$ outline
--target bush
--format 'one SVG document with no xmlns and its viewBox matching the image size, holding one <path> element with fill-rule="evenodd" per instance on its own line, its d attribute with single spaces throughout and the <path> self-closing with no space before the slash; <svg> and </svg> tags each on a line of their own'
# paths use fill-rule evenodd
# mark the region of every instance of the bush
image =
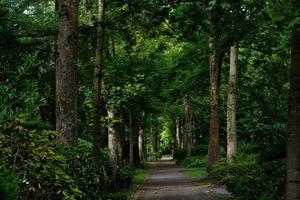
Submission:
<svg viewBox="0 0 300 200">
<path fill-rule="evenodd" d="M 258 159 L 258 155 L 254 154 L 248 155 L 238 155 L 234 163 L 228 164 L 224 161 L 219 163 L 215 168 L 211 174 L 211 176 L 217 184 L 225 184 L 228 188 L 233 194 L 234 199 L 239 200 L 271 200 L 282 199 L 284 191 L 283 190 L 285 182 L 285 167 L 284 160 L 276 160 L 276 161 L 260 163 Z"/>
<path fill-rule="evenodd" d="M 186 157 L 185 159 L 180 162 L 180 165 L 187 168 L 203 167 L 205 167 L 206 161 L 206 159 L 198 157 Z"/>
<path fill-rule="evenodd" d="M 100 177 L 100 172 L 97 171 L 97 167 L 94 156 L 92 154 L 92 143 L 86 141 L 79 138 L 79 142 L 78 146 L 68 146 L 64 145 L 60 150 L 62 154 L 66 159 L 67 167 L 67 171 L 68 175 L 72 177 L 73 180 L 78 187 L 82 193 L 81 199 L 91 199 L 97 199 L 100 194 L 100 190 L 103 186 Z M 106 156 L 101 156 L 102 158 L 106 158 Z"/>
<path fill-rule="evenodd" d="M 117 183 L 119 188 L 128 188 L 132 183 L 132 182 L 134 175 L 134 171 L 130 169 L 127 165 L 122 165 L 124 166 L 119 167 L 117 171 L 117 175 L 116 180 Z"/>
<path fill-rule="evenodd" d="M 179 162 L 185 159 L 187 155 L 187 149 L 183 148 L 178 148 L 174 150 L 173 157 L 177 162 Z"/>
<path fill-rule="evenodd" d="M 18 189 L 19 180 L 6 169 L 2 166 L 1 168 L 0 166 L 0 199 L 3 200 L 16 200 L 18 199 L 19 187 Z"/>
<path fill-rule="evenodd" d="M 206 144 L 197 144 L 199 145 L 194 145 L 191 150 L 191 155 L 194 156 L 206 156 L 208 152 L 208 145 Z"/>
</svg>

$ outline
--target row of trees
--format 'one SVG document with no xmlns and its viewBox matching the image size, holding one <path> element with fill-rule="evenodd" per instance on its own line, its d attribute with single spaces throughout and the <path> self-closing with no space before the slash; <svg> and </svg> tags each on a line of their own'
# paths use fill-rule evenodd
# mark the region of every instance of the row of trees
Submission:
<svg viewBox="0 0 300 200">
<path fill-rule="evenodd" d="M 248 28 L 243 25 L 249 24 L 248 19 L 249 15 L 243 4 L 239 0 L 228 5 L 228 8 L 224 10 L 225 4 L 218 2 L 210 2 L 205 6 L 210 7 L 207 13 L 210 24 L 213 28 L 209 31 L 209 45 L 210 53 L 209 60 L 210 82 L 210 98 L 211 112 L 209 132 L 208 165 L 208 171 L 210 172 L 219 159 L 219 116 L 218 112 L 219 86 L 219 73 L 224 55 L 224 48 L 233 42 L 230 54 L 230 67 L 227 115 L 227 156 L 228 162 L 232 162 L 235 155 L 237 147 L 236 126 L 236 93 L 237 77 L 238 41 L 243 39 L 241 34 Z M 56 67 L 56 127 L 57 131 L 61 132 L 60 141 L 75 145 L 77 136 L 76 109 L 76 62 L 77 54 L 76 43 L 78 16 L 78 1 L 63 2 L 58 1 L 59 25 L 58 50 L 58 55 Z M 105 108 L 105 104 L 102 98 L 105 88 L 105 84 L 103 76 L 104 60 L 103 56 L 104 50 L 104 45 L 105 1 L 99 0 L 98 7 L 97 44 L 95 56 L 95 65 L 93 77 L 93 122 L 94 148 L 97 161 L 97 155 L 100 155 L 101 140 L 104 136 L 105 131 L 100 119 L 102 110 L 107 110 L 109 119 L 114 120 L 116 113 L 109 108 Z M 292 40 L 292 72 L 290 106 L 289 137 L 295 137 L 297 130 L 292 126 L 297 126 L 297 115 L 297 93 L 298 88 L 295 86 L 297 82 L 297 68 L 299 31 L 296 25 L 294 29 Z M 293 161 L 297 156 L 296 150 L 297 146 L 296 139 L 289 139 L 288 176 L 288 180 L 287 195 L 289 199 L 297 198 L 297 186 L 293 186 L 288 184 L 295 184 L 295 170 L 297 170 L 297 160 Z M 191 108 L 189 100 L 187 96 L 184 101 L 185 117 L 185 128 L 183 136 L 183 147 L 187 148 L 190 156 L 192 143 L 191 128 Z M 108 131 L 108 146 L 110 150 L 110 155 L 116 174 L 118 149 L 117 132 L 115 125 L 111 126 Z M 143 155 L 145 150 L 143 130 L 141 128 L 139 137 L 134 136 L 133 129 L 129 134 L 129 163 L 133 168 L 134 157 L 134 137 L 140 140 L 139 144 L 140 148 L 139 153 Z M 225 22 L 227 12 L 231 13 L 229 31 L 233 36 L 222 37 L 223 29 L 219 26 Z M 128 119 L 130 128 L 132 129 L 132 109 L 130 107 Z M 175 139 L 179 138 L 178 127 Z M 113 59 L 114 55 L 109 55 Z M 178 140 L 173 143 L 178 144 Z M 237 19 L 240 20 L 237 24 Z"/>
<path fill-rule="evenodd" d="M 224 0 L 196 1 L 147 1 L 141 0 L 125 1 L 56 0 L 55 4 L 47 0 L 16 2 L 12 0 L 4 0 L 0 10 L 0 34 L 4 48 L 0 50 L 1 81 L 0 94 L 2 99 L 0 120 L 1 124 L 21 118 L 24 121 L 37 120 L 54 126 L 59 134 L 58 140 L 64 143 L 76 146 L 79 137 L 93 142 L 93 151 L 99 170 L 102 171 L 101 148 L 108 148 L 112 167 L 111 175 L 114 183 L 117 168 L 127 162 L 131 168 L 138 166 L 141 161 L 151 157 L 158 157 L 161 152 L 170 153 L 169 144 L 173 143 L 174 148 L 186 148 L 190 156 L 195 144 L 208 144 L 208 159 L 207 168 L 210 173 L 223 155 L 222 147 L 226 149 L 228 163 L 234 162 L 237 151 L 237 140 L 257 144 L 265 161 L 281 159 L 285 157 L 285 138 L 287 115 L 288 74 L 290 55 L 292 55 L 289 124 L 287 191 L 289 199 L 295 199 L 299 188 L 295 174 L 298 168 L 297 131 L 297 79 L 299 35 L 298 2 L 292 2 L 267 0 L 261 1 Z M 289 45 L 292 30 L 292 54 Z"/>
</svg>

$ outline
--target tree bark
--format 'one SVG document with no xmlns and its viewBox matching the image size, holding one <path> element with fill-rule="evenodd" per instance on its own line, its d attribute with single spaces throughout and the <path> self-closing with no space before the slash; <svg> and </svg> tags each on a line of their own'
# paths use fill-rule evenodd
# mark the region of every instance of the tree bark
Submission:
<svg viewBox="0 0 300 200">
<path fill-rule="evenodd" d="M 109 110 L 108 111 L 108 116 L 112 124 L 108 127 L 108 142 L 109 156 L 112 166 L 112 185 L 116 186 L 116 179 L 118 163 L 118 142 L 117 131 L 115 123 L 115 113 Z"/>
<path fill-rule="evenodd" d="M 190 156 L 191 156 L 191 146 L 192 148 L 191 140 L 192 122 L 191 105 L 191 103 L 188 97 L 187 96 L 184 100 L 185 114 L 185 127 L 184 140 L 185 140 L 184 144 L 185 144 L 184 148 L 187 148 L 187 155 Z"/>
<path fill-rule="evenodd" d="M 132 113 L 132 109 L 130 109 L 128 114 L 129 130 L 129 166 L 132 170 L 134 167 L 134 141 L 133 124 Z"/>
<path fill-rule="evenodd" d="M 176 133 L 176 147 L 179 148 L 181 143 L 180 138 L 180 122 L 179 117 L 176 117 L 175 121 Z"/>
<path fill-rule="evenodd" d="M 143 161 L 145 160 L 144 155 L 144 129 L 142 128 L 140 128 L 139 133 L 139 139 L 138 143 L 139 147 L 139 152 L 140 160 Z"/>
<path fill-rule="evenodd" d="M 237 76 L 238 54 L 238 46 L 236 42 L 235 41 L 232 47 L 231 46 L 230 59 L 230 63 L 229 84 L 229 91 L 228 95 L 227 112 L 227 161 L 228 163 L 232 163 L 237 151 L 237 142 L 236 111 L 236 100 Z"/>
<path fill-rule="evenodd" d="M 209 48 L 214 52 L 210 55 L 209 59 L 210 79 L 210 100 L 211 114 L 210 118 L 209 137 L 208 158 L 207 167 L 207 171 L 210 173 L 214 166 L 218 161 L 219 159 L 219 120 L 218 105 L 219 93 L 218 88 L 219 82 L 218 78 L 219 76 L 219 66 L 220 58 L 219 60 L 220 55 L 216 52 L 215 47 L 215 40 L 214 42 L 212 38 L 210 38 Z"/>
<path fill-rule="evenodd" d="M 77 143 L 78 136 L 77 133 L 77 89 L 76 76 L 77 54 L 78 50 L 77 44 L 78 22 L 78 12 L 79 0 L 58 0 L 57 2 L 58 14 L 59 18 L 58 23 L 58 30 L 57 52 L 58 54 L 56 62 L 56 73 L 55 71 L 56 80 L 56 131 L 59 132 L 58 140 L 64 143 L 73 145 Z"/>
<path fill-rule="evenodd" d="M 102 90 L 103 86 L 102 84 L 103 80 L 103 73 L 104 61 L 103 57 L 104 45 L 104 31 L 105 9 L 105 5 L 104 0 L 99 0 L 98 5 L 98 11 L 99 19 L 98 17 L 97 38 L 97 45 L 95 55 L 95 65 L 93 75 L 93 135 L 94 139 L 93 144 L 93 149 L 97 164 L 100 166 L 100 151 L 101 147 L 102 139 L 104 135 L 103 127 L 101 123 L 101 115 L 104 108 L 103 97 L 102 98 L 103 92 Z"/>
<path fill-rule="evenodd" d="M 287 157 L 287 165 L 286 196 L 286 200 L 296 200 L 300 199 L 300 26 L 294 28 L 291 42 L 292 48 L 291 56 L 292 56 L 291 60 L 290 83 L 289 108 L 288 116 L 289 116 L 288 126 Z"/>
</svg>

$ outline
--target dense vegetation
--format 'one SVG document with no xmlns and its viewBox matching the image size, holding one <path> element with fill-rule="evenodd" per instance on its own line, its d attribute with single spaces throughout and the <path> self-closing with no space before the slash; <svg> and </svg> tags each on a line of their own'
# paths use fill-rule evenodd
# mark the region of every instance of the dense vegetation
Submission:
<svg viewBox="0 0 300 200">
<path fill-rule="evenodd" d="M 101 0 L 0 0 L 0 199 L 127 199 L 130 185 L 143 182 L 147 173 L 139 168 L 145 168 L 145 161 L 160 159 L 162 154 L 173 154 L 179 164 L 201 170 L 206 166 L 210 177 L 217 183 L 226 184 L 235 199 L 250 200 L 258 199 L 262 200 L 281 199 L 296 200 L 300 192 L 299 177 L 294 175 L 299 169 L 299 117 L 299 83 L 300 13 L 298 1 L 272 0 L 196 0 L 132 0 L 128 1 L 114 0 L 109 1 Z M 288 159 L 286 159 L 286 146 L 288 146 Z M 288 183 L 286 188 L 286 166 Z M 140 174 L 134 178 L 135 172 Z"/>
</svg>

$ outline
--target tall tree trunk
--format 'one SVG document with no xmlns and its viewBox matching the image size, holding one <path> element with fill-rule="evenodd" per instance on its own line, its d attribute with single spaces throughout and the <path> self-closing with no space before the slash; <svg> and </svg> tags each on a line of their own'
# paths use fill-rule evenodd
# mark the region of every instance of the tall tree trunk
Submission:
<svg viewBox="0 0 300 200">
<path fill-rule="evenodd" d="M 180 138 L 180 122 L 179 117 L 176 117 L 175 121 L 176 133 L 176 144 L 177 142 L 176 147 L 179 148 L 181 143 Z"/>
<path fill-rule="evenodd" d="M 236 111 L 236 100 L 237 76 L 238 54 L 238 46 L 236 42 L 235 41 L 232 47 L 231 46 L 230 59 L 230 63 L 229 84 L 228 102 L 227 107 L 227 162 L 231 163 L 236 154 L 237 148 L 237 142 Z"/>
<path fill-rule="evenodd" d="M 294 28 L 291 44 L 292 46 L 292 51 L 290 79 L 290 86 L 289 107 L 289 111 L 288 115 L 289 119 L 288 124 L 288 131 L 287 154 L 287 172 L 286 195 L 286 200 L 296 200 L 300 199 L 300 26 Z"/>
<path fill-rule="evenodd" d="M 185 146 L 183 147 L 187 148 L 187 155 L 190 156 L 191 156 L 191 146 L 192 148 L 191 139 L 192 123 L 191 105 L 191 103 L 188 97 L 187 96 L 184 100 L 185 116 L 185 132 L 184 134 Z"/>
<path fill-rule="evenodd" d="M 139 141 L 138 139 L 139 152 L 140 160 L 143 161 L 145 160 L 144 155 L 144 137 L 145 139 L 144 134 L 144 129 L 141 127 L 140 126 L 139 133 Z"/>
<path fill-rule="evenodd" d="M 116 178 L 118 162 L 118 142 L 117 131 L 115 121 L 115 113 L 109 110 L 108 111 L 108 116 L 110 120 L 112 123 L 108 128 L 108 142 L 109 156 L 112 166 L 112 183 L 115 187 L 116 183 Z"/>
<path fill-rule="evenodd" d="M 56 123 L 56 129 L 59 133 L 58 140 L 64 143 L 69 144 L 76 144 L 78 136 L 77 135 L 77 91 L 76 76 L 77 54 L 77 44 L 78 22 L 78 12 L 79 0 L 57 0 L 58 15 L 59 17 L 57 49 L 58 56 L 56 62 Z"/>
<path fill-rule="evenodd" d="M 99 0 L 98 5 L 98 15 L 99 15 L 97 31 L 97 45 L 95 55 L 95 64 L 93 76 L 93 135 L 94 139 L 93 144 L 93 149 L 97 164 L 100 166 L 100 150 L 102 141 L 101 141 L 104 135 L 104 129 L 101 123 L 101 115 L 104 108 L 104 105 L 102 97 L 103 93 L 102 89 L 103 87 L 102 83 L 103 81 L 103 73 L 104 61 L 103 57 L 104 45 L 104 31 L 105 9 L 105 5 L 104 0 Z"/>
<path fill-rule="evenodd" d="M 216 47 L 212 38 L 210 38 L 209 48 L 214 52 L 210 55 L 209 59 L 210 79 L 210 100 L 211 114 L 210 118 L 209 137 L 208 157 L 207 168 L 208 172 L 212 172 L 211 171 L 216 163 L 218 162 L 219 158 L 219 123 L 218 102 L 219 94 L 218 87 L 219 83 L 218 79 L 219 75 L 219 64 L 220 60 L 219 59 L 219 55 L 214 48 Z"/>
<path fill-rule="evenodd" d="M 128 114 L 129 130 L 129 166 L 132 170 L 134 167 L 134 141 L 133 124 L 133 120 L 132 111 L 131 107 Z"/>
<path fill-rule="evenodd" d="M 139 130 L 138 143 L 139 153 L 140 161 L 144 161 L 145 159 L 145 131 L 144 124 L 142 123 L 140 123 Z M 143 113 L 142 111 L 142 118 L 144 122 L 145 115 L 144 111 Z"/>
</svg>

